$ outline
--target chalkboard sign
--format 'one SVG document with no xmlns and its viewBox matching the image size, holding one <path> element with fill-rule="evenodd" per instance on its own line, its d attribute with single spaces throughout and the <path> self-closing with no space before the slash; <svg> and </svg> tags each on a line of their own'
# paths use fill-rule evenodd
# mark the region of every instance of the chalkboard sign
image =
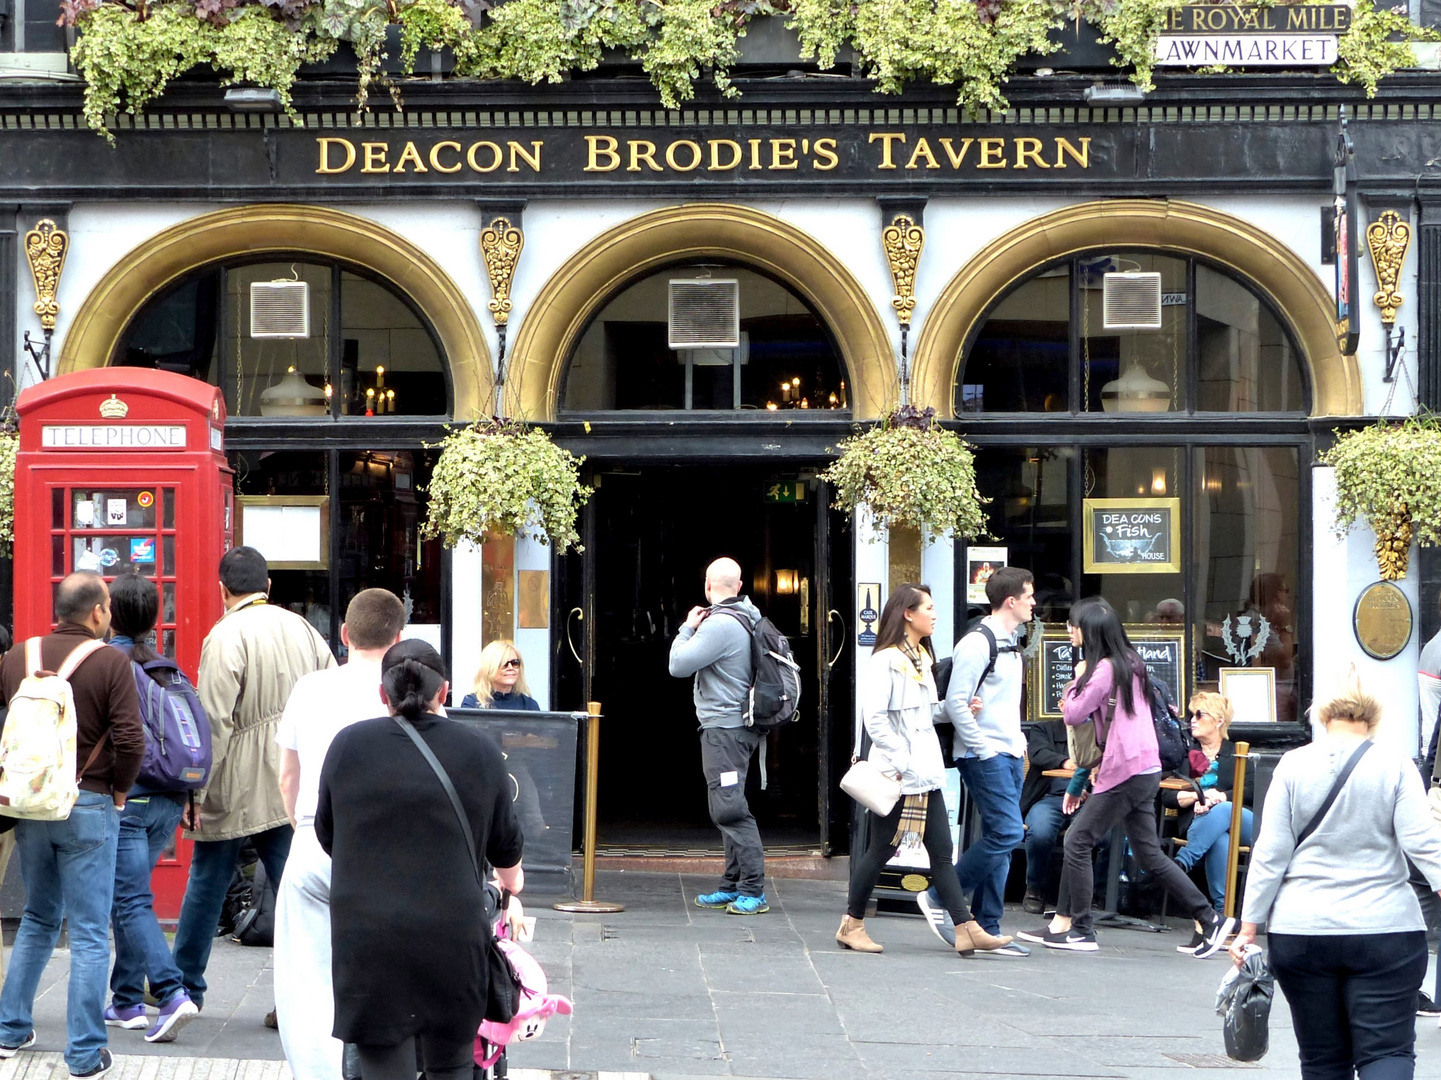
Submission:
<svg viewBox="0 0 1441 1080">
<path fill-rule="evenodd" d="M 1184 706 L 1185 677 L 1184 629 L 1180 627 L 1161 627 L 1151 624 L 1136 624 L 1125 627 L 1131 643 L 1146 664 L 1152 677 L 1166 686 L 1174 703 Z M 1061 695 L 1073 676 L 1075 652 L 1067 635 L 1063 633 L 1047 634 L 1037 655 L 1038 670 L 1033 684 L 1040 690 L 1032 702 L 1032 718 L 1040 720 L 1061 718 Z"/>
<path fill-rule="evenodd" d="M 1180 500 L 1175 498 L 1137 498 L 1133 499 L 1085 499 L 1083 505 L 1083 523 L 1084 572 L 1108 574 L 1133 573 L 1175 573 L 1180 571 Z"/>
</svg>

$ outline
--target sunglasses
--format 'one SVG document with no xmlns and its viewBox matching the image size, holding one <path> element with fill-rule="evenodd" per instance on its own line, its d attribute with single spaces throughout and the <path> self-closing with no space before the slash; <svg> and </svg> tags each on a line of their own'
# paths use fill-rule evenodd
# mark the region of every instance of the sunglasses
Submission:
<svg viewBox="0 0 1441 1080">
<path fill-rule="evenodd" d="M 504 661 L 500 668 L 504 669 L 520 669 L 523 665 L 520 659 L 513 658 Z"/>
<path fill-rule="evenodd" d="M 1196 709 L 1189 714 L 1191 719 L 1205 718 L 1215 720 L 1216 718 L 1210 714 Z"/>
</svg>

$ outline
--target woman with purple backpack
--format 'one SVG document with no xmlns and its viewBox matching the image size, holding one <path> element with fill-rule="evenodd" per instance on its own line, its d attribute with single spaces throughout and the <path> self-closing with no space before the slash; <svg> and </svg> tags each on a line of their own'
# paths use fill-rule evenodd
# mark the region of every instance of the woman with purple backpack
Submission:
<svg viewBox="0 0 1441 1080">
<path fill-rule="evenodd" d="M 112 916 L 116 955 L 110 983 L 112 998 L 104 1013 L 106 1026 L 145 1031 L 146 1042 L 173 1042 L 182 1027 L 200 1011 L 185 991 L 169 945 L 154 913 L 150 877 L 160 856 L 175 835 L 189 792 L 161 790 L 146 784 L 142 771 L 120 814 Z M 156 582 L 133 573 L 118 576 L 110 586 L 112 644 L 132 658 L 142 716 L 147 732 L 154 728 L 147 713 L 158 697 L 148 692 L 147 683 L 161 681 L 141 665 L 149 665 L 170 680 L 188 680 L 176 665 L 156 653 L 151 644 L 160 606 Z M 146 983 L 160 1008 L 153 1024 L 147 1016 L 144 995 Z"/>
</svg>

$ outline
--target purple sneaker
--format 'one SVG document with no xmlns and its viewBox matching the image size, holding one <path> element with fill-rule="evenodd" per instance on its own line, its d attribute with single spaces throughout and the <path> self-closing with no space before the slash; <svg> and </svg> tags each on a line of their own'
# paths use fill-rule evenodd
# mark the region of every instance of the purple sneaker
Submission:
<svg viewBox="0 0 1441 1080">
<path fill-rule="evenodd" d="M 145 1040 L 152 1043 L 173 1041 L 182 1027 L 198 1014 L 199 1010 L 183 989 L 160 1008 L 155 1024 L 145 1034 Z"/>
<path fill-rule="evenodd" d="M 122 1028 L 132 1030 L 140 1030 L 149 1027 L 149 1021 L 143 1004 L 116 1007 L 113 1003 L 105 1009 L 103 1015 L 106 1026 Z"/>
</svg>

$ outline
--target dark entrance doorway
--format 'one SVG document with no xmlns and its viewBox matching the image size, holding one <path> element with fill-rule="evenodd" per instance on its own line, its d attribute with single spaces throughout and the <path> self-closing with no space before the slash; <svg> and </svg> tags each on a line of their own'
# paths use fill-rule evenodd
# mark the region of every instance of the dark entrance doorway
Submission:
<svg viewBox="0 0 1441 1080">
<path fill-rule="evenodd" d="M 759 764 L 753 761 L 748 793 L 768 850 L 829 850 L 836 729 L 844 743 L 852 707 L 849 657 L 828 663 L 843 647 L 844 625 L 833 611 L 850 592 L 851 545 L 843 516 L 831 510 L 813 471 L 749 466 L 643 466 L 599 470 L 593 477 L 596 493 L 587 509 L 587 551 L 562 567 L 569 635 L 558 641 L 555 700 L 567 708 L 587 698 L 601 702 L 604 713 L 599 790 L 599 849 L 718 853 L 720 837 L 708 819 L 690 680 L 668 675 L 669 647 L 691 606 L 703 603 L 704 567 L 721 555 L 741 563 L 745 593 L 788 636 L 804 675 L 801 719 L 767 741 L 767 789 L 761 790 Z M 589 650 L 589 671 L 574 662 Z"/>
</svg>

